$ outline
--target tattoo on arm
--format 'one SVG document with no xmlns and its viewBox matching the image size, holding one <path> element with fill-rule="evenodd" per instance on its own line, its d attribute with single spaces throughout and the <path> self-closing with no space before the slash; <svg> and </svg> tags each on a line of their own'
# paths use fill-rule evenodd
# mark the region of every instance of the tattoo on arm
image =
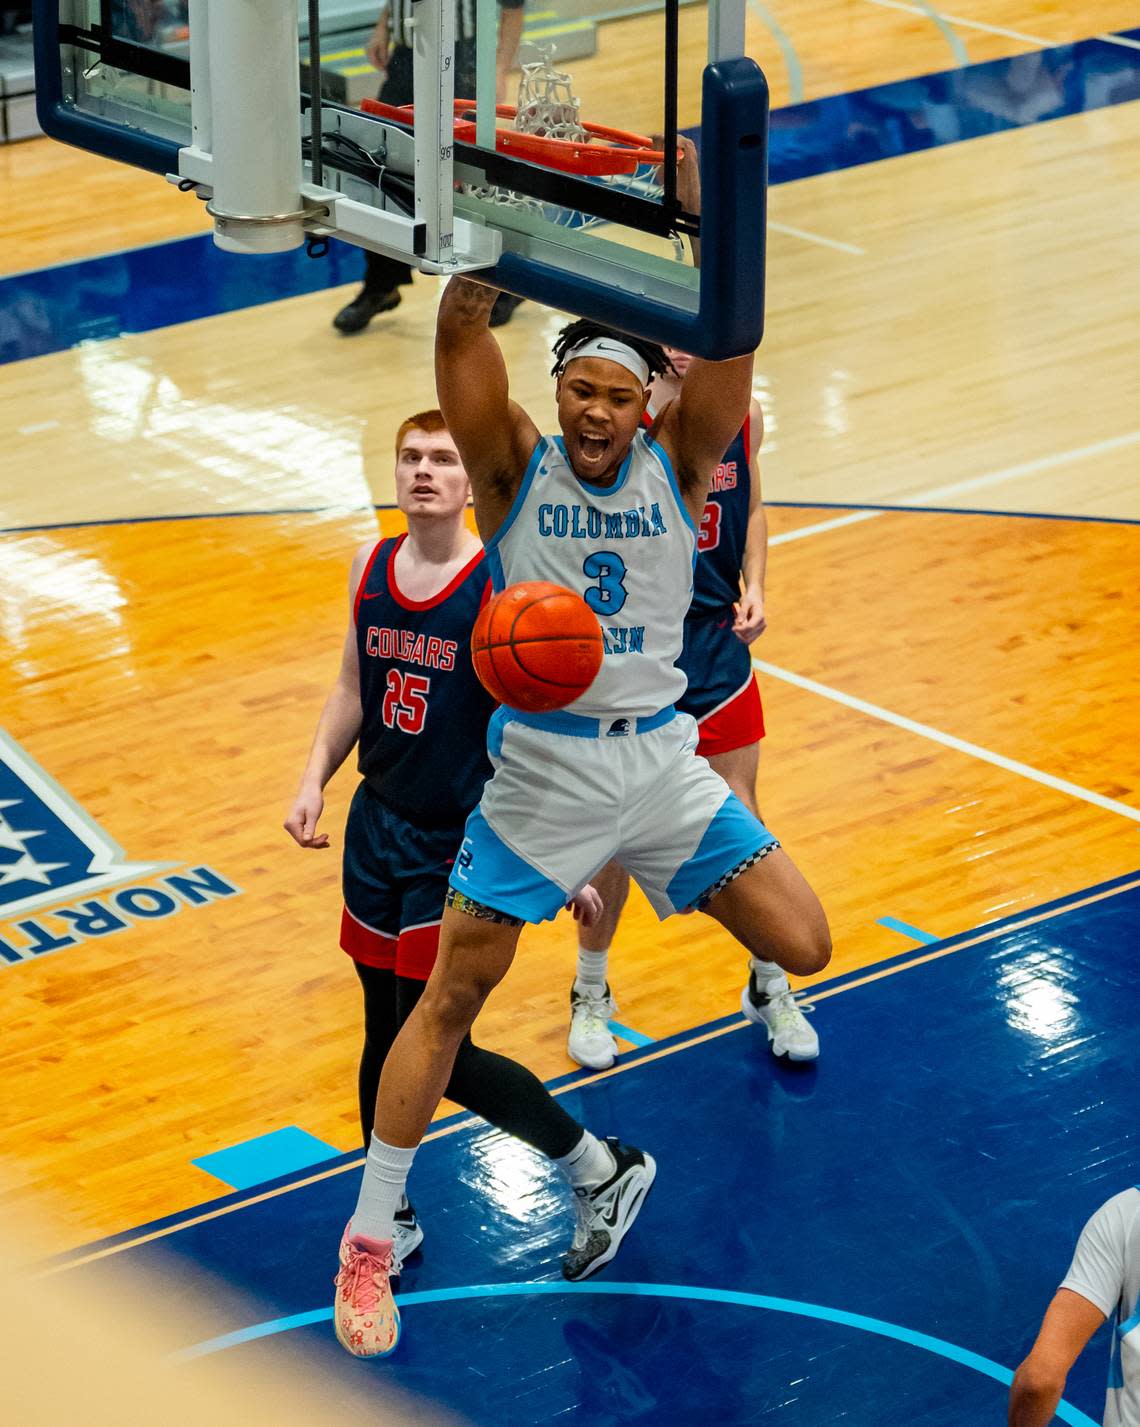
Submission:
<svg viewBox="0 0 1140 1427">
<path fill-rule="evenodd" d="M 487 325 L 490 312 L 498 295 L 496 288 L 461 277 L 452 277 L 445 292 L 448 309 L 448 317 L 459 326 L 483 327 Z"/>
</svg>

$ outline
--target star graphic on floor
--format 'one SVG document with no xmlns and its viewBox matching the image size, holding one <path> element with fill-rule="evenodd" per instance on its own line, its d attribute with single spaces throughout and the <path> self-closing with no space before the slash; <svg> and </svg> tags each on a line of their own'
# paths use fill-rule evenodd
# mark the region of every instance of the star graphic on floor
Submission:
<svg viewBox="0 0 1140 1427">
<path fill-rule="evenodd" d="M 0 800 L 0 850 L 16 852 L 22 854 L 13 862 L 0 864 L 0 887 L 19 881 L 26 881 L 47 886 L 51 884 L 51 873 L 67 866 L 66 863 L 39 862 L 27 851 L 26 843 L 32 839 L 44 835 L 44 830 L 34 830 L 21 831 L 14 829 L 5 816 L 4 810 L 18 805 L 20 800 Z"/>
</svg>

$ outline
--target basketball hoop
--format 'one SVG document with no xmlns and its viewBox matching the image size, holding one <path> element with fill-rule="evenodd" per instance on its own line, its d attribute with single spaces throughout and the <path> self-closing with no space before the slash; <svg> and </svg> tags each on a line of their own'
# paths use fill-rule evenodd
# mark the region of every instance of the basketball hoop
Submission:
<svg viewBox="0 0 1140 1427">
<path fill-rule="evenodd" d="M 591 177 L 607 177 L 632 174 L 642 165 L 661 165 L 664 161 L 664 152 L 654 148 L 648 137 L 601 125 L 579 123 L 583 138 L 562 137 L 529 129 L 495 127 L 495 151 L 573 175 Z M 475 100 L 455 100 L 454 136 L 459 142 L 474 142 L 476 137 Z M 392 106 L 378 100 L 364 99 L 361 105 L 363 112 L 410 127 L 414 119 L 414 105 Z M 495 117 L 519 122 L 520 110 L 512 105 L 498 104 Z M 529 107 L 521 111 L 524 120 L 533 121 L 535 116 Z"/>
<path fill-rule="evenodd" d="M 578 97 L 573 93 L 571 76 L 554 66 L 551 46 L 531 45 L 538 58 L 522 64 L 516 105 L 496 104 L 496 118 L 511 121 L 511 128 L 495 126 L 495 149 L 573 176 L 590 178 L 611 188 L 649 199 L 662 198 L 661 169 L 666 155 L 646 136 L 582 121 Z M 480 200 L 534 214 L 555 225 L 580 230 L 591 229 L 604 221 L 593 215 L 547 202 L 505 188 L 485 184 L 464 186 L 463 191 Z M 475 103 L 469 100 L 455 100 L 455 137 L 467 143 L 476 140 Z M 414 106 L 395 107 L 365 99 L 362 110 L 408 127 L 413 123 Z M 676 262 L 685 262 L 684 244 L 673 234 L 673 255 Z"/>
</svg>

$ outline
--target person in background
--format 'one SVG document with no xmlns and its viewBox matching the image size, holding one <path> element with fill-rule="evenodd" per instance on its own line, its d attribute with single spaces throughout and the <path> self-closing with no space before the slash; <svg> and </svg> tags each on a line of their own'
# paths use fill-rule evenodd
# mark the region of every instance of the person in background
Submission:
<svg viewBox="0 0 1140 1427">
<path fill-rule="evenodd" d="M 760 815 L 756 794 L 759 746 L 765 731 L 760 695 L 752 667 L 750 645 L 766 628 L 764 588 L 767 557 L 767 523 L 762 499 L 758 458 L 764 427 L 763 409 L 753 396 L 747 418 L 715 469 L 699 524 L 692 604 L 684 624 L 684 641 L 678 663 L 688 682 L 676 708 L 697 721 L 698 751 L 757 819 Z M 580 924 L 577 973 L 572 985 L 568 1056 L 584 1067 L 603 1070 L 614 1064 L 618 1045 L 609 1025 L 617 1009 L 608 980 L 608 956 L 629 891 L 630 875 L 615 861 L 592 879 L 604 905 L 601 918 L 590 928 Z M 765 1026 L 773 1055 L 803 1062 L 818 1058 L 819 1042 L 779 965 L 752 955 L 741 1010 L 749 1020 Z M 650 384 L 643 421 L 648 428 L 680 394 L 692 356 L 672 348 L 663 349 L 669 362 Z M 687 212 L 700 213 L 701 199 L 697 153 L 690 139 L 679 140 L 684 157 L 678 169 L 678 197 Z M 693 240 L 694 262 L 699 266 L 699 243 Z"/>
<path fill-rule="evenodd" d="M 413 56 L 410 21 L 414 0 L 393 0 L 381 13 L 364 51 L 369 61 L 384 77 L 378 96 L 381 102 L 398 105 L 413 103 Z M 412 283 L 412 268 L 404 262 L 366 251 L 365 277 L 360 291 L 333 317 L 334 328 L 346 336 L 363 331 L 375 315 L 397 308 L 401 301 L 400 287 Z M 460 98 L 474 97 L 476 90 L 476 0 L 456 0 L 455 95 Z M 525 0 L 499 0 L 499 28 L 496 61 L 496 101 L 503 102 L 521 37 Z M 492 311 L 491 326 L 506 324 L 522 299 L 501 292 Z"/>
<path fill-rule="evenodd" d="M 1069 1271 L 1047 1309 L 1038 1338 L 1014 1375 L 1009 1402 L 1008 1427 L 1045 1427 L 1052 1422 L 1072 1366 L 1094 1333 L 1112 1316 L 1114 1324 L 1103 1427 L 1140 1427 L 1140 1184 L 1113 1196 L 1092 1215 L 1081 1233 Z"/>
</svg>

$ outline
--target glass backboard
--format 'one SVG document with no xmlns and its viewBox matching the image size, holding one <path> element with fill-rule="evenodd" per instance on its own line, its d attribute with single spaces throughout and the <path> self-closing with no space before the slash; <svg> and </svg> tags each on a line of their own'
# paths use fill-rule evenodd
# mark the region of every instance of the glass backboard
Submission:
<svg viewBox="0 0 1140 1427">
<path fill-rule="evenodd" d="M 533 0 L 520 10 L 507 0 L 392 0 L 382 50 L 376 44 L 377 6 L 353 0 L 119 0 L 36 0 L 40 122 L 48 134 L 173 178 L 209 200 L 219 243 L 240 252 L 272 251 L 329 235 L 405 258 L 429 272 L 481 271 L 508 291 L 715 358 L 757 346 L 763 326 L 767 87 L 761 70 L 744 52 L 744 0 L 667 0 L 619 9 L 620 0 Z M 573 154 L 615 148 L 635 157 L 620 174 L 577 173 Z M 569 163 L 519 151 L 518 134 L 566 143 Z M 685 180 L 685 137 L 699 146 L 700 200 Z M 361 111 L 381 95 L 389 106 L 382 114 Z M 607 130 L 619 130 L 628 142 L 613 144 Z"/>
</svg>

